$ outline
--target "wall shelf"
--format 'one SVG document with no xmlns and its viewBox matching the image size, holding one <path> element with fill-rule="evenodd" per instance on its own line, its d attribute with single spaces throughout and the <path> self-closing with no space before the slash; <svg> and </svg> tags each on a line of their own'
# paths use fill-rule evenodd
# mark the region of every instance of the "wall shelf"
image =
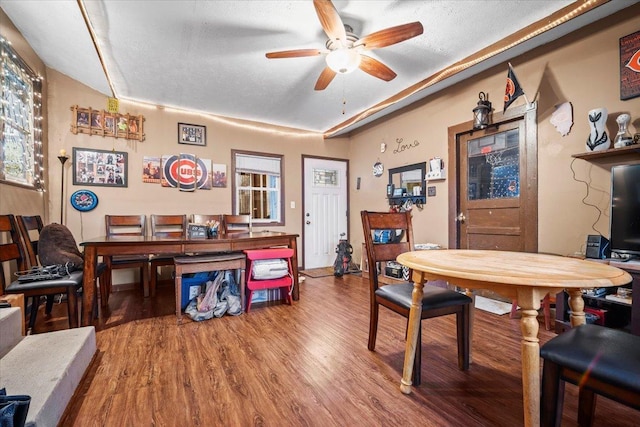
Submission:
<svg viewBox="0 0 640 427">
<path fill-rule="evenodd" d="M 640 156 L 640 144 L 636 144 L 620 148 L 614 148 L 600 151 L 590 152 L 581 153 L 572 155 L 572 157 L 587 160 L 591 160 L 603 158 L 608 158 L 622 156 L 628 157 L 633 156 Z"/>
<path fill-rule="evenodd" d="M 406 195 L 408 196 L 394 196 L 388 197 L 388 201 L 390 206 L 403 205 L 407 200 L 411 200 L 414 205 L 418 204 L 422 204 L 422 205 L 426 204 L 426 196 L 423 195 L 419 196 L 412 196 Z"/>
</svg>

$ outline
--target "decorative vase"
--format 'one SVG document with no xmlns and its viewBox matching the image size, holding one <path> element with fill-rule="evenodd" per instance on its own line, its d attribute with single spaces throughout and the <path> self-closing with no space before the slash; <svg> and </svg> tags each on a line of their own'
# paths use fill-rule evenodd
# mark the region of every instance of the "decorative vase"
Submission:
<svg viewBox="0 0 640 427">
<path fill-rule="evenodd" d="M 630 121 L 630 115 L 625 113 L 618 116 L 616 122 L 618 123 L 619 129 L 614 140 L 614 148 L 620 148 L 634 144 L 633 143 L 633 139 L 631 135 L 628 130 L 628 125 Z"/>
<path fill-rule="evenodd" d="M 586 147 L 588 151 L 601 151 L 609 149 L 611 145 L 611 141 L 606 131 L 606 121 L 608 116 L 608 112 L 606 108 L 599 108 L 589 111 L 588 116 L 590 128 L 590 134 L 586 142 Z"/>
</svg>

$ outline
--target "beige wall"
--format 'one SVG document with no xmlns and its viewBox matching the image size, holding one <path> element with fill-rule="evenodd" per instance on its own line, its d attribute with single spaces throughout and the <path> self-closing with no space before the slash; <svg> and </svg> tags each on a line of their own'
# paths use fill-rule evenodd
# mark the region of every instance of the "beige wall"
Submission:
<svg viewBox="0 0 640 427">
<path fill-rule="evenodd" d="M 70 133 L 71 105 L 105 110 L 107 97 L 59 73 L 47 68 L 48 137 L 45 141 L 45 152 L 48 156 L 49 214 L 52 221 L 58 221 L 60 209 L 60 164 L 56 157 L 61 147 L 71 153 L 73 147 L 127 151 L 129 158 L 129 185 L 127 189 L 73 186 L 69 162 L 66 169 L 65 221 L 79 241 L 103 234 L 103 216 L 109 213 L 202 213 L 231 211 L 231 187 L 186 193 L 140 182 L 143 156 L 190 152 L 230 167 L 231 148 L 285 154 L 285 226 L 272 228 L 302 234 L 301 154 L 350 159 L 350 228 L 355 260 L 359 261 L 362 238 L 359 210 L 388 210 L 385 194 L 388 168 L 403 166 L 438 156 L 448 165 L 447 128 L 469 120 L 479 91 L 488 92 L 495 110 L 501 112 L 507 66 L 502 64 L 360 130 L 348 137 L 323 140 L 321 136 L 252 123 L 226 120 L 213 116 L 180 112 L 121 101 L 119 112 L 144 115 L 146 140 L 139 142 Z M 636 31 L 640 5 L 636 6 L 511 61 L 528 97 L 539 101 L 538 117 L 539 227 L 539 250 L 566 254 L 584 250 L 585 235 L 597 232 L 608 235 L 609 162 L 591 163 L 577 159 L 573 165 L 577 178 L 592 182 L 587 203 L 596 204 L 605 214 L 598 219 L 598 210 L 584 205 L 585 185 L 572 179 L 572 154 L 583 152 L 588 131 L 587 112 L 597 106 L 609 109 L 608 131 L 614 136 L 617 129 L 614 117 L 623 112 L 631 113 L 631 132 L 639 132 L 640 98 L 624 101 L 619 100 L 618 38 Z M 437 188 L 437 196 L 429 199 L 423 211 L 414 210 L 416 242 L 436 242 L 446 247 L 448 239 L 448 181 L 429 183 Z M 36 193 L 1 185 L 0 212 L 39 213 L 37 208 L 47 202 Z M 207 147 L 178 145 L 177 141 L 177 122 L 207 125 Z M 562 137 L 548 121 L 555 105 L 564 101 L 572 102 L 575 123 L 568 136 Z M 100 199 L 97 209 L 85 214 L 71 209 L 67 196 L 79 188 L 91 188 Z M 43 65 L 2 13 L 2 30 L 34 69 L 42 69 Z M 372 166 L 378 159 L 385 164 L 385 174 L 379 178 L 372 177 Z M 400 138 L 405 144 L 419 142 L 417 147 L 393 154 Z M 380 142 L 388 143 L 387 152 L 380 153 Z M 356 190 L 356 177 L 362 177 L 361 190 Z M 296 209 L 289 208 L 292 201 L 296 203 Z M 521 97 L 514 105 L 523 104 Z"/>
<path fill-rule="evenodd" d="M 228 174 L 231 168 L 231 149 L 239 149 L 284 155 L 285 215 L 285 226 L 267 229 L 302 234 L 302 189 L 301 184 L 302 154 L 323 156 L 346 159 L 348 151 L 346 138 L 324 141 L 322 135 L 242 121 L 236 121 L 208 115 L 190 113 L 124 101 L 120 101 L 120 112 L 144 116 L 145 142 L 70 133 L 71 114 L 70 107 L 75 104 L 96 109 L 106 109 L 107 97 L 57 72 L 50 70 L 49 87 L 50 135 L 49 152 L 53 159 L 62 148 L 71 154 L 73 147 L 123 151 L 128 152 L 128 188 L 90 187 L 72 184 L 72 171 L 70 161 L 66 167 L 65 222 L 79 241 L 104 234 L 104 214 L 185 214 L 231 213 L 231 182 L 224 188 L 186 192 L 142 182 L 143 156 L 159 156 L 166 154 L 190 153 L 226 165 Z M 204 125 L 207 129 L 207 145 L 203 147 L 177 144 L 178 122 Z M 73 209 L 68 202 L 69 195 L 80 188 L 88 188 L 95 192 L 99 199 L 98 207 L 89 212 L 82 213 Z M 60 164 L 51 166 L 51 181 L 54 189 L 60 187 Z M 60 210 L 59 191 L 50 191 L 52 215 Z M 291 208 L 291 202 L 295 202 L 295 208 Z"/>
<path fill-rule="evenodd" d="M 583 251 L 587 234 L 609 235 L 608 213 L 609 205 L 610 166 L 615 162 L 639 161 L 640 156 L 596 162 L 577 160 L 572 164 L 577 179 L 590 181 L 590 189 L 586 203 L 597 205 L 603 214 L 581 202 L 586 194 L 586 185 L 573 179 L 571 154 L 586 152 L 585 141 L 589 134 L 587 114 L 592 108 L 605 107 L 609 110 L 608 133 L 613 139 L 618 129 L 615 118 L 624 111 L 632 116 L 631 133 L 640 132 L 640 98 L 624 101 L 619 100 L 619 38 L 638 30 L 639 4 L 625 11 L 510 61 L 529 99 L 539 101 L 538 116 L 539 251 L 566 254 Z M 504 63 L 426 99 L 400 113 L 355 132 L 350 142 L 351 177 L 362 177 L 361 191 L 351 190 L 351 242 L 354 247 L 354 258 L 359 261 L 362 236 L 359 212 L 364 209 L 386 211 L 388 207 L 385 197 L 388 174 L 378 178 L 372 177 L 372 165 L 379 159 L 387 169 L 424 161 L 436 156 L 443 158 L 449 167 L 447 127 L 471 120 L 479 91 L 488 92 L 495 111 L 501 112 L 508 64 Z M 436 187 L 437 196 L 429 199 L 423 211 L 413 209 L 415 242 L 433 242 L 448 247 L 448 218 L 456 213 L 448 211 L 448 181 L 428 183 Z M 562 137 L 549 122 L 554 106 L 565 101 L 572 102 L 575 123 L 567 136 Z M 419 146 L 397 154 L 393 152 L 399 137 L 406 143 L 418 141 Z M 380 152 L 380 142 L 387 142 L 388 148 L 384 154 Z M 522 96 L 511 107 L 525 104 Z"/>
<path fill-rule="evenodd" d="M 46 221 L 48 212 L 47 205 L 48 194 L 45 192 L 38 192 L 24 187 L 0 183 L 0 214 L 6 214 L 11 213 L 17 215 L 26 214 L 33 215 L 41 215 Z M 44 78 L 42 90 L 43 101 L 46 99 L 48 83 L 45 66 L 5 14 L 0 8 L 0 35 L 11 42 L 12 46 L 34 72 Z M 43 102 L 43 139 L 44 161 L 46 166 L 47 160 L 46 144 L 47 132 L 47 107 L 46 102 Z M 45 185 L 48 189 L 48 183 L 45 174 Z"/>
</svg>

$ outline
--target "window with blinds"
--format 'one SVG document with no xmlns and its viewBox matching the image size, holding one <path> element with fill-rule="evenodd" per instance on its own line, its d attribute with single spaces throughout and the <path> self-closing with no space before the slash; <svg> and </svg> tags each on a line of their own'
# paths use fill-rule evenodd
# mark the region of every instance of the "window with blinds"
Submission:
<svg viewBox="0 0 640 427">
<path fill-rule="evenodd" d="M 234 170 L 233 191 L 234 199 L 233 213 L 242 215 L 247 214 L 251 215 L 253 224 L 273 224 L 284 225 L 282 210 L 283 205 L 281 188 L 282 170 L 282 160 L 283 156 L 279 155 L 258 153 L 241 152 L 233 150 L 232 154 Z"/>
</svg>

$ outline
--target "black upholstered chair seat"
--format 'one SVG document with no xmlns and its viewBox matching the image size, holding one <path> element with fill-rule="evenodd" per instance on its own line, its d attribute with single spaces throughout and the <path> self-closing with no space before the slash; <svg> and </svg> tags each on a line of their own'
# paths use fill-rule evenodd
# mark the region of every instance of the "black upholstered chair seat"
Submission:
<svg viewBox="0 0 640 427">
<path fill-rule="evenodd" d="M 640 337 L 636 336 L 614 329 L 588 324 L 570 330 L 552 339 L 543 346 L 540 352 L 542 357 L 564 367 L 580 372 L 589 372 L 590 377 L 624 389 L 634 390 L 640 394 Z"/>
<path fill-rule="evenodd" d="M 433 286 L 425 285 L 422 303 L 422 310 L 430 310 L 463 304 L 469 304 L 473 301 L 470 297 L 455 291 Z M 411 297 L 413 289 L 413 283 L 407 282 L 398 284 L 382 286 L 375 291 L 376 296 L 381 297 L 398 305 L 409 309 L 412 301 Z"/>
<path fill-rule="evenodd" d="M 29 282 L 20 282 L 17 280 L 14 281 L 6 287 L 6 291 L 12 293 L 22 293 L 26 291 L 30 291 L 42 289 L 46 289 L 48 291 L 53 288 L 61 288 L 74 287 L 79 288 L 82 286 L 83 278 L 83 271 L 74 271 L 68 276 L 52 280 L 45 280 Z M 50 292 L 53 293 L 61 293 L 59 292 Z"/>
<path fill-rule="evenodd" d="M 53 302 L 53 295 L 60 294 L 67 294 L 67 309 L 70 326 L 75 326 L 79 311 L 78 295 L 81 294 L 83 281 L 83 271 L 73 271 L 67 276 L 51 280 L 44 280 L 28 282 L 20 282 L 16 280 L 6 286 L 5 291 L 8 293 L 19 293 L 24 294 L 25 298 L 32 298 L 30 319 L 29 322 L 29 329 L 33 330 L 37 314 L 40 295 L 47 295 L 47 310 L 49 313 Z"/>
<path fill-rule="evenodd" d="M 544 361 L 542 381 L 541 426 L 559 426 L 562 420 L 562 412 L 564 393 L 564 383 L 569 382 L 579 386 L 578 425 L 583 426 L 592 426 L 595 412 L 596 396 L 598 394 L 640 410 L 640 337 L 618 330 L 590 324 L 586 324 L 574 328 L 552 339 L 542 346 L 540 354 Z"/>
</svg>

